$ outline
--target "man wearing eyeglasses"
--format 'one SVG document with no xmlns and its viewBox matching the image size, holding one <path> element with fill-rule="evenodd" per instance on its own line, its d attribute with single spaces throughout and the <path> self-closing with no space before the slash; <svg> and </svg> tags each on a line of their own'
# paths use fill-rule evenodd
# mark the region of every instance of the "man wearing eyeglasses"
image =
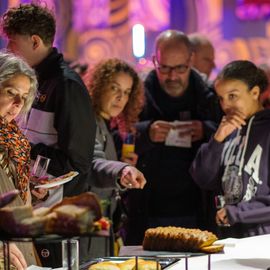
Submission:
<svg viewBox="0 0 270 270">
<path fill-rule="evenodd" d="M 189 173 L 189 168 L 197 150 L 203 141 L 207 140 L 216 128 L 215 119 L 215 106 L 213 94 L 209 90 L 198 73 L 191 69 L 191 61 L 193 56 L 190 42 L 187 36 L 182 32 L 173 30 L 168 30 L 161 33 L 156 40 L 155 54 L 152 59 L 155 69 L 150 72 L 145 81 L 146 101 L 144 109 L 140 116 L 140 121 L 137 126 L 138 134 L 136 141 L 136 151 L 139 155 L 138 166 L 148 180 L 145 191 L 129 191 L 130 222 L 131 226 L 127 228 L 127 244 L 141 244 L 144 231 L 147 227 L 166 226 L 199 227 L 201 219 L 201 194 L 199 189 L 193 181 Z"/>
</svg>

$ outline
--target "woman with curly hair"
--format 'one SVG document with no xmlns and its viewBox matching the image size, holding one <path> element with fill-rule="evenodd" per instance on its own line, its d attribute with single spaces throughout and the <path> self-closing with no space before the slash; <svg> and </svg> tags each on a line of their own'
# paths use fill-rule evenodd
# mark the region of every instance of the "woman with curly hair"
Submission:
<svg viewBox="0 0 270 270">
<path fill-rule="evenodd" d="M 126 133 L 132 133 L 135 137 L 136 131 L 135 124 L 138 119 L 138 115 L 142 109 L 144 97 L 143 85 L 137 73 L 132 67 L 122 60 L 114 58 L 106 60 L 95 66 L 93 71 L 89 75 L 90 77 L 86 83 L 92 98 L 93 106 L 96 116 L 97 126 L 96 138 L 99 142 L 107 160 L 118 160 L 116 146 L 112 134 L 113 129 L 117 130 L 123 139 Z M 93 187 L 91 190 L 99 195 L 100 198 L 106 200 L 109 204 L 104 214 L 110 217 L 113 221 L 114 232 L 118 232 L 122 222 L 120 217 L 123 213 L 120 209 L 122 205 L 119 194 L 119 189 L 111 188 L 103 188 Z M 137 155 L 134 153 L 129 153 L 128 156 L 123 156 L 120 158 L 125 167 L 128 164 L 135 166 L 137 161 Z M 108 254 L 91 254 L 94 256 L 103 256 Z"/>
<path fill-rule="evenodd" d="M 106 154 L 106 158 L 112 160 L 117 160 L 117 157 L 114 144 L 110 132 L 112 128 L 116 128 L 119 132 L 120 135 L 123 139 L 126 133 L 136 133 L 135 124 L 138 119 L 138 115 L 142 109 L 144 97 L 143 85 L 137 73 L 132 67 L 122 60 L 114 58 L 115 59 L 109 59 L 98 64 L 94 69 L 91 77 L 89 81 L 89 89 L 97 119 L 97 137 L 100 142 L 104 141 L 104 150 Z M 136 165 L 137 159 L 137 155 L 134 153 L 129 153 L 129 157 L 121 157 L 121 160 L 132 165 Z"/>
</svg>

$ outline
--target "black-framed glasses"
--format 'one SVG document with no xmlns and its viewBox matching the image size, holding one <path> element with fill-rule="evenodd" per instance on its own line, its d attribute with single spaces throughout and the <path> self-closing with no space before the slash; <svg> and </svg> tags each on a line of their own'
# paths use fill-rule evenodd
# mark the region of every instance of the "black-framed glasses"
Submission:
<svg viewBox="0 0 270 270">
<path fill-rule="evenodd" d="M 189 64 L 182 64 L 175 66 L 169 66 L 160 64 L 156 58 L 154 61 L 155 66 L 159 71 L 160 73 L 164 74 L 168 74 L 174 70 L 176 73 L 181 74 L 186 73 L 189 68 Z M 190 59 L 190 57 L 188 60 L 189 63 Z"/>
</svg>

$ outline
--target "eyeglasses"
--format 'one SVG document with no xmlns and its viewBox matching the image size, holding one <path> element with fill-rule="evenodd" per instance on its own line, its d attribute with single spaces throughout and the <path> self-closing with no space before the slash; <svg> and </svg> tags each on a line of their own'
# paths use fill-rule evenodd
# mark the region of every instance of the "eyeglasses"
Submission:
<svg viewBox="0 0 270 270">
<path fill-rule="evenodd" d="M 159 70 L 160 73 L 164 74 L 168 74 L 174 70 L 175 72 L 179 74 L 183 74 L 183 73 L 187 72 L 188 68 L 189 68 L 189 64 L 181 64 L 176 66 L 170 67 L 172 66 L 163 65 L 158 62 L 156 58 L 154 62 L 155 67 Z M 188 60 L 189 63 L 190 59 L 190 57 Z"/>
</svg>

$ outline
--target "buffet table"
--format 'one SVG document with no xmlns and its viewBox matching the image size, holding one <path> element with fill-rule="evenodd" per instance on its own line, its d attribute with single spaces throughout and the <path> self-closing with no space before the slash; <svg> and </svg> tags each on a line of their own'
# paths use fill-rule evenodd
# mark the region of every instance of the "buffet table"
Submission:
<svg viewBox="0 0 270 270">
<path fill-rule="evenodd" d="M 269 268 L 270 270 L 270 234 L 266 235 L 237 239 L 229 238 L 219 242 L 224 242 L 225 246 L 223 254 L 211 254 L 211 270 L 227 270 L 231 269 L 234 270 L 263 269 L 265 270 Z M 198 256 L 196 257 L 192 257 L 188 259 L 188 270 L 208 270 L 208 256 Z M 185 269 L 185 260 L 181 259 L 180 261 L 165 269 L 172 270 L 178 270 Z"/>
</svg>

